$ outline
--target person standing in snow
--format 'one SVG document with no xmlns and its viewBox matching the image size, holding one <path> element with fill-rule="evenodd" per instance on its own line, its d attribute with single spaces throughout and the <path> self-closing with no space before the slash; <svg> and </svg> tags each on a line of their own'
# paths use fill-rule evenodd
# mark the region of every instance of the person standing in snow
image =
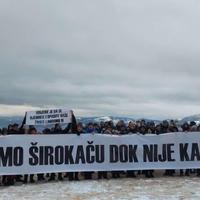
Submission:
<svg viewBox="0 0 200 200">
<path fill-rule="evenodd" d="M 26 174 L 25 176 L 24 174 L 24 183 L 27 183 L 28 182 L 28 178 L 30 178 L 30 183 L 34 183 L 35 182 L 34 178 L 34 174 L 29 174 L 31 175 Z M 28 132 L 29 135 L 37 135 L 38 134 L 36 128 L 34 127 L 30 127 L 29 131 Z"/>
</svg>

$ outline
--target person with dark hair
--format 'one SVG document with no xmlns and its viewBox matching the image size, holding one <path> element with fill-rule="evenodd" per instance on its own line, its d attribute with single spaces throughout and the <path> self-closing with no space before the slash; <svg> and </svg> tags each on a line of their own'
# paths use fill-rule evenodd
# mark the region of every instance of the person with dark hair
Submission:
<svg viewBox="0 0 200 200">
<path fill-rule="evenodd" d="M 109 122 L 107 122 L 105 123 L 101 133 L 103 134 L 112 135 L 113 133 L 113 126 L 110 120 Z M 98 174 L 98 179 L 103 179 L 101 178 L 107 179 L 108 178 L 107 171 L 99 171 Z"/>
<path fill-rule="evenodd" d="M 174 124 L 170 124 L 169 127 L 169 132 L 179 132 L 178 127 Z"/>
<path fill-rule="evenodd" d="M 53 129 L 53 134 L 59 134 L 63 132 L 61 131 L 63 131 L 61 126 L 58 122 L 57 125 L 56 123 Z"/>
<path fill-rule="evenodd" d="M 70 127 L 69 130 L 68 134 L 75 134 L 76 133 L 78 135 L 85 133 L 85 131 L 83 127 L 83 124 L 82 123 L 78 123 L 76 126 L 78 127 L 75 129 L 75 124 L 74 125 L 74 130 L 73 128 L 74 132 L 72 133 Z M 67 174 L 64 176 L 69 178 L 69 181 L 75 180 L 76 181 L 80 180 L 79 179 L 78 175 L 80 174 L 77 172 L 67 172 L 69 173 L 65 173 Z M 75 123 L 75 121 L 73 122 Z"/>
<path fill-rule="evenodd" d="M 101 121 L 100 124 L 100 130 L 102 134 L 104 132 L 106 127 L 107 127 L 107 123 L 108 123 L 110 122 L 105 122 Z"/>
<path fill-rule="evenodd" d="M 2 128 L 2 135 L 7 135 L 8 131 L 8 129 L 6 128 Z"/>
<path fill-rule="evenodd" d="M 197 126 L 196 122 L 194 121 L 190 122 L 190 126 L 189 124 L 190 128 L 190 132 L 197 132 L 198 127 Z"/>
<path fill-rule="evenodd" d="M 15 123 L 16 124 L 11 125 L 11 124 L 8 126 L 7 135 L 17 135 L 21 134 L 21 133 L 19 129 L 19 125 Z M 9 184 L 9 182 L 11 183 L 11 186 L 15 181 L 18 182 L 23 182 L 22 177 L 22 175 L 14 175 L 10 176 L 10 175 L 5 177 L 7 178 L 5 179 L 10 180 L 6 182 L 8 183 L 6 184 Z M 12 180 L 13 179 L 15 180 Z"/>
<path fill-rule="evenodd" d="M 189 131 L 192 132 L 197 132 L 198 131 L 198 127 L 196 122 L 195 121 L 191 121 L 189 125 Z M 200 174 L 200 169 L 187 169 L 186 172 L 187 172 L 186 175 L 188 176 L 191 174 L 189 173 L 194 174 L 197 172 L 197 176 L 199 176 Z"/>
<path fill-rule="evenodd" d="M 76 118 L 71 110 L 72 118 L 71 123 L 69 123 L 67 127 L 63 130 L 63 134 L 75 134 L 79 136 L 80 136 L 80 135 L 82 131 L 81 129 L 82 127 L 81 128 L 79 123 L 79 130 L 78 128 Z M 78 181 L 79 179 L 78 175 L 80 174 L 77 172 L 66 172 L 68 173 L 64 176 L 67 177 L 68 175 L 69 181 L 75 180 Z"/>
<path fill-rule="evenodd" d="M 94 133 L 92 134 L 96 133 L 97 133 L 97 132 L 94 127 L 94 125 L 91 121 L 90 124 L 89 122 L 86 129 L 86 133 Z"/>
<path fill-rule="evenodd" d="M 127 134 L 127 130 L 125 122 L 122 120 L 121 120 L 117 122 L 116 126 L 116 130 L 113 131 L 114 136 L 115 135 L 120 135 L 118 136 L 123 135 Z M 120 178 L 120 174 L 125 172 L 119 171 L 113 171 L 111 172 L 112 174 L 112 178 Z"/>
<path fill-rule="evenodd" d="M 36 135 L 37 133 L 37 131 L 35 127 L 30 127 L 29 131 L 28 132 L 29 135 Z M 35 182 L 34 178 L 34 174 L 30 174 L 30 183 L 34 183 Z M 28 181 L 28 179 L 29 175 L 27 174 L 25 175 L 24 176 L 24 183 L 27 183 Z"/>
<path fill-rule="evenodd" d="M 62 131 L 64 135 L 65 134 L 70 134 L 68 133 L 73 134 L 77 134 L 77 123 L 76 118 L 73 113 L 73 111 L 71 111 L 72 119 L 71 118 L 71 123 L 68 124 L 66 128 Z"/>
<path fill-rule="evenodd" d="M 53 133 L 60 134 L 75 134 L 80 135 L 80 133 L 77 128 L 77 124 L 76 119 L 72 111 L 71 112 L 72 118 L 71 123 L 69 123 L 67 127 L 63 130 L 62 129 L 60 125 L 58 124 L 56 124 L 53 131 L 55 132 Z M 68 176 L 70 181 L 75 180 L 79 180 L 78 176 L 78 172 L 70 172 L 65 175 L 66 178 Z M 56 174 L 52 173 L 49 180 L 52 181 L 50 180 L 55 180 L 55 175 Z M 58 180 L 63 180 L 62 173 L 58 173 Z"/>
<path fill-rule="evenodd" d="M 37 174 L 38 181 L 45 181 L 45 174 L 44 173 L 41 173 Z M 42 134 L 43 133 L 44 135 L 45 131 L 43 129 L 42 133 L 38 133 L 38 134 Z M 47 133 L 46 132 L 46 134 L 47 134 Z"/>
<path fill-rule="evenodd" d="M 147 134 L 156 134 L 156 127 L 154 121 L 149 121 L 151 122 L 147 122 L 146 125 L 146 130 Z M 154 177 L 153 172 L 154 174 L 154 170 L 146 170 L 145 175 L 147 178 L 153 178 Z"/>
<path fill-rule="evenodd" d="M 171 132 L 170 127 L 170 125 L 168 121 L 166 120 L 164 120 L 161 124 L 161 134 L 170 133 Z M 173 176 L 175 172 L 175 170 L 168 169 L 170 170 L 165 170 L 164 176 Z"/>
<path fill-rule="evenodd" d="M 44 134 L 48 134 L 46 135 L 51 134 L 51 130 L 49 128 L 45 128 L 42 132 Z"/>
<path fill-rule="evenodd" d="M 146 130 L 147 134 L 155 134 L 156 132 L 156 127 L 154 122 L 152 120 L 151 122 L 147 122 L 146 126 Z"/>
<path fill-rule="evenodd" d="M 10 123 L 7 128 L 7 131 L 10 132 L 11 132 L 12 128 L 12 125 Z"/>
<path fill-rule="evenodd" d="M 79 122 L 77 125 L 77 134 L 81 135 L 80 134 L 86 133 L 84 129 L 83 124 Z"/>
<path fill-rule="evenodd" d="M 138 132 L 138 128 L 136 123 L 131 121 L 128 123 L 127 132 L 127 133 L 132 134 L 136 134 Z"/>
<path fill-rule="evenodd" d="M 161 124 L 157 124 L 155 127 L 155 133 L 156 135 L 160 135 L 162 132 L 162 128 Z"/>
<path fill-rule="evenodd" d="M 13 175 L 5 175 L 7 176 L 3 176 L 2 184 L 5 186 L 10 186 L 15 184 L 15 177 L 17 176 Z"/>
<path fill-rule="evenodd" d="M 101 133 L 101 131 L 100 127 L 98 123 L 94 123 L 93 125 L 96 133 Z"/>
<path fill-rule="evenodd" d="M 179 132 L 179 130 L 174 120 L 171 120 L 169 124 L 169 132 Z"/>
<path fill-rule="evenodd" d="M 190 129 L 190 127 L 188 123 L 186 121 L 181 127 L 183 132 L 188 132 Z"/>
<path fill-rule="evenodd" d="M 166 120 L 164 120 L 161 124 L 162 127 L 161 132 L 162 134 L 167 133 L 169 133 L 170 132 L 169 127 L 169 122 Z"/>
<path fill-rule="evenodd" d="M 142 125 L 141 127 L 140 125 L 138 132 L 143 135 L 145 135 L 147 133 L 146 126 Z"/>
<path fill-rule="evenodd" d="M 95 125 L 91 122 L 89 122 L 86 128 L 86 134 L 93 134 L 98 133 L 94 126 Z M 89 180 L 93 178 L 92 177 L 93 172 L 91 171 L 86 171 L 88 172 L 84 172 L 84 176 L 85 180 Z"/>
<path fill-rule="evenodd" d="M 125 122 L 122 120 L 118 121 L 118 123 L 116 125 L 116 133 L 119 135 L 123 135 L 127 134 L 127 130 Z"/>
<path fill-rule="evenodd" d="M 137 130 L 138 130 L 136 123 L 132 121 L 131 120 L 128 124 L 127 130 L 127 134 L 137 134 Z M 136 177 L 135 172 L 134 170 L 128 170 L 126 175 L 128 179 L 129 178 L 135 178 Z"/>
<path fill-rule="evenodd" d="M 15 176 L 10 176 L 6 175 L 8 176 L 5 175 L 3 176 L 2 177 L 2 184 L 8 186 L 10 185 L 14 185 L 15 180 Z M 7 135 L 8 130 L 7 132 L 8 129 L 6 128 L 2 128 L 1 133 L 2 137 L 3 136 Z"/>
<path fill-rule="evenodd" d="M 103 130 L 102 129 L 102 134 L 106 134 L 111 135 L 113 134 L 113 129 L 111 125 L 107 124 Z"/>
<path fill-rule="evenodd" d="M 190 130 L 190 126 L 188 122 L 185 122 L 184 125 L 183 123 L 181 127 L 183 132 L 189 132 Z M 190 175 L 189 172 L 191 170 L 187 169 L 185 171 L 185 176 L 189 176 Z M 184 170 L 182 169 L 180 169 L 180 176 L 183 176 L 184 174 Z"/>
<path fill-rule="evenodd" d="M 50 134 L 63 134 L 63 131 L 61 125 L 58 123 L 56 123 L 52 129 L 52 132 L 50 129 Z M 51 172 L 50 177 L 48 181 L 54 181 L 56 178 L 56 173 L 52 173 Z M 57 177 L 59 181 L 63 181 L 62 173 L 60 172 Z M 47 135 L 49 130 L 49 129 L 46 129 L 45 131 Z"/>
<path fill-rule="evenodd" d="M 17 124 L 12 124 L 14 125 L 10 124 L 9 123 L 7 131 L 8 135 L 14 135 L 19 133 L 18 130 Z"/>
<path fill-rule="evenodd" d="M 142 120 L 140 124 L 140 126 L 138 130 L 140 134 L 144 135 L 148 134 L 148 130 L 150 134 L 151 131 L 150 126 L 150 124 L 145 122 L 145 120 Z M 154 177 L 153 174 L 153 170 L 144 170 L 143 169 L 142 174 L 144 174 L 146 178 L 153 178 Z"/>
</svg>

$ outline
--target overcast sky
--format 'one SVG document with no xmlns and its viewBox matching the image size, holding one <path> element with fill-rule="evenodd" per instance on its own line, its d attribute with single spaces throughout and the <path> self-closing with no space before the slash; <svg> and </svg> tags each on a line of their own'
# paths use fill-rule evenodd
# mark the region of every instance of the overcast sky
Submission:
<svg viewBox="0 0 200 200">
<path fill-rule="evenodd" d="M 168 0 L 164 1 L 158 0 L 83 0 L 61 0 L 57 1 L 45 0 L 0 0 L 0 115 L 20 115 L 26 110 L 41 108 L 48 106 L 53 107 L 65 107 L 74 109 L 76 115 L 83 116 L 94 116 L 111 115 L 158 118 L 178 118 L 193 114 L 200 113 L 200 0 Z"/>
</svg>

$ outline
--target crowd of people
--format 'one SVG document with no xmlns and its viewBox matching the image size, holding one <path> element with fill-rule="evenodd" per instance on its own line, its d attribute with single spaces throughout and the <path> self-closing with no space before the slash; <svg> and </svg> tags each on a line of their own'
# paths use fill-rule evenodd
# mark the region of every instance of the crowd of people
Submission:
<svg viewBox="0 0 200 200">
<path fill-rule="evenodd" d="M 18 124 L 14 124 L 10 125 L 6 128 L 0 129 L 0 136 L 7 135 L 30 134 L 32 135 L 37 134 L 77 134 L 77 135 L 90 133 L 97 134 L 125 135 L 128 134 L 143 134 L 141 135 L 150 134 L 157 134 L 155 135 L 163 134 L 171 132 L 193 132 L 200 131 L 200 125 L 196 124 L 194 121 L 189 123 L 187 122 L 181 125 L 177 124 L 174 120 L 167 121 L 167 120 L 157 124 L 153 121 L 147 122 L 145 120 L 131 121 L 127 124 L 122 120 L 118 121 L 115 125 L 113 121 L 102 122 L 98 123 L 92 123 L 84 124 L 80 122 L 76 122 L 74 115 L 72 118 L 72 123 L 68 124 L 68 126 L 64 128 L 59 124 L 57 124 L 52 128 L 46 128 L 41 132 L 37 131 L 37 129 L 33 126 L 29 126 L 28 130 L 24 128 L 23 124 L 20 128 Z M 149 170 L 137 171 L 131 170 L 133 171 L 117 171 L 105 172 L 107 171 L 99 172 L 84 172 L 80 173 L 76 172 L 65 173 L 35 174 L 28 175 L 4 176 L 0 177 L 1 181 L 0 182 L 1 185 L 12 185 L 16 182 L 21 182 L 25 183 L 29 182 L 33 183 L 37 180 L 38 181 L 42 181 L 46 180 L 50 181 L 59 180 L 61 181 L 65 179 L 72 180 L 79 180 L 81 176 L 85 179 L 92 179 L 95 173 L 98 179 L 116 178 L 125 177 L 133 178 L 139 176 L 144 176 L 148 178 L 154 177 L 154 170 Z M 200 170 L 190 170 L 192 169 L 182 170 L 180 168 L 179 173 L 180 176 L 189 176 L 194 173 L 198 176 L 200 176 Z M 164 176 L 171 176 L 175 175 L 176 171 L 174 170 L 165 170 Z"/>
</svg>

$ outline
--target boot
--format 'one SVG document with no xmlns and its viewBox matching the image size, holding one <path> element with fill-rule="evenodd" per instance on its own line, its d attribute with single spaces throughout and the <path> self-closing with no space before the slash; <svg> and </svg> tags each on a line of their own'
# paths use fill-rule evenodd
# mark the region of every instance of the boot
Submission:
<svg viewBox="0 0 200 200">
<path fill-rule="evenodd" d="M 24 175 L 24 180 L 23 182 L 25 185 L 28 181 L 28 175 L 26 175 L 28 174 Z"/>
<path fill-rule="evenodd" d="M 44 181 L 45 180 L 44 175 L 45 174 L 37 174 L 38 180 L 39 181 Z"/>
<path fill-rule="evenodd" d="M 30 183 L 35 183 L 34 179 L 34 175 L 32 173 L 30 176 Z"/>
<path fill-rule="evenodd" d="M 189 176 L 190 174 L 189 173 L 189 169 L 186 169 L 185 174 L 185 176 Z"/>
<path fill-rule="evenodd" d="M 75 176 L 74 180 L 79 181 L 78 174 L 78 172 L 73 173 L 75 174 Z"/>
<path fill-rule="evenodd" d="M 50 177 L 48 181 L 55 181 L 55 173 L 51 173 Z"/>
<path fill-rule="evenodd" d="M 58 179 L 59 181 L 63 181 L 62 173 L 58 173 Z"/>
</svg>

